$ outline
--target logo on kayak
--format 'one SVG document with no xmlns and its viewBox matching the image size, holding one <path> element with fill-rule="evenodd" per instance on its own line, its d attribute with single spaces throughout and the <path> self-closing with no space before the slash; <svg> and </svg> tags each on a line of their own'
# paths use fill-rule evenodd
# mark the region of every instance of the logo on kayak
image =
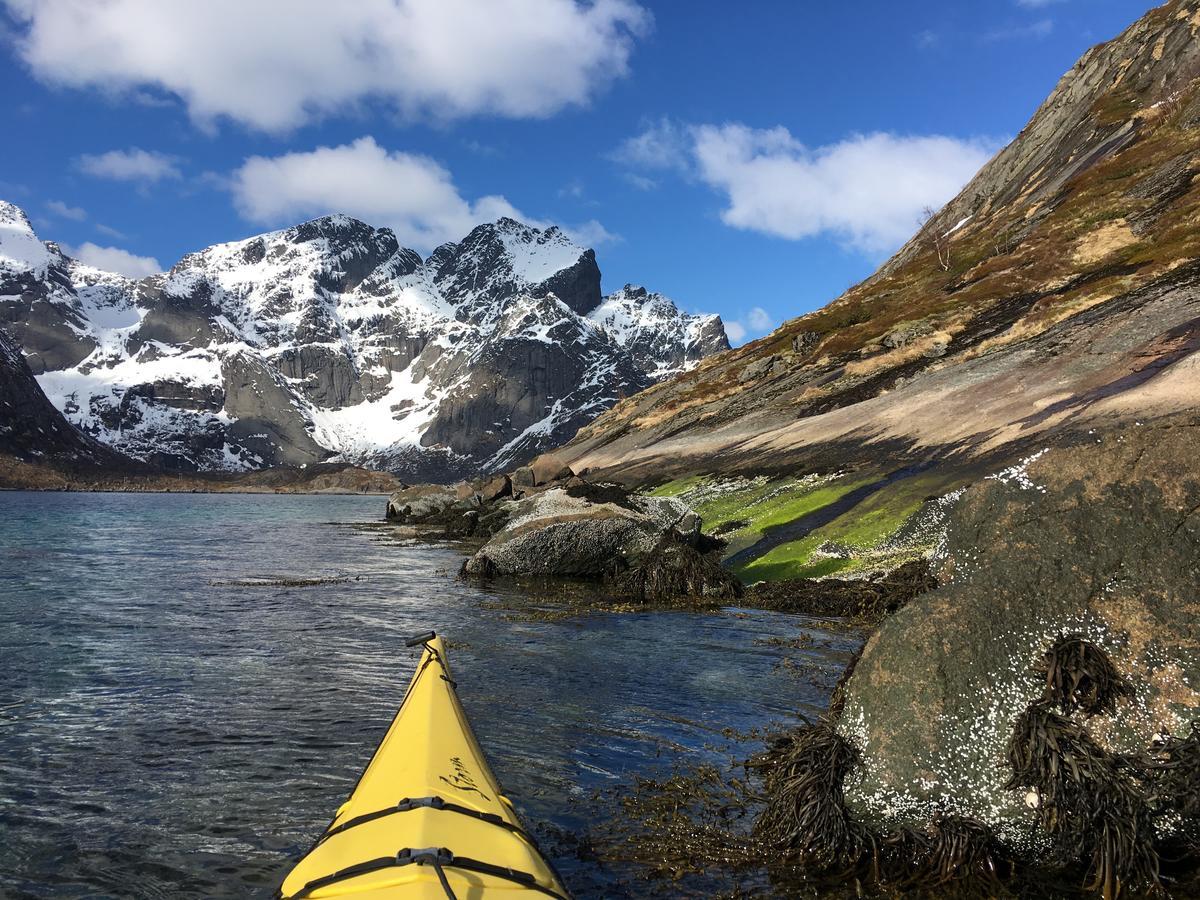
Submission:
<svg viewBox="0 0 1200 900">
<path fill-rule="evenodd" d="M 459 790 L 477 792 L 484 800 L 492 800 L 476 784 L 467 767 L 459 757 L 454 757 L 450 759 L 454 772 L 448 777 L 444 775 L 438 777 L 444 782 Z"/>
</svg>

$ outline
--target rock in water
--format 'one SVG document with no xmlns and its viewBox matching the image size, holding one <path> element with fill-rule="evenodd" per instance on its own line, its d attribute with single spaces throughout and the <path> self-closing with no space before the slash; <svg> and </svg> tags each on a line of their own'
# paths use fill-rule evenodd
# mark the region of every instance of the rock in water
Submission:
<svg viewBox="0 0 1200 900">
<path fill-rule="evenodd" d="M 741 583 L 721 567 L 717 559 L 698 548 L 698 529 L 692 528 L 696 515 L 677 499 L 628 494 L 616 485 L 584 485 L 575 487 L 552 488 L 511 504 L 506 525 L 464 565 L 464 574 L 488 577 L 502 575 L 605 579 L 616 593 L 639 600 L 667 601 L 686 597 L 730 599 L 741 595 Z M 690 526 L 683 531 L 677 529 L 682 523 Z"/>
<path fill-rule="evenodd" d="M 1114 807 L 1093 810 L 1080 797 L 1093 788 L 1110 803 L 1130 799 L 1115 834 L 1150 847 L 1154 829 L 1169 831 L 1182 820 L 1143 784 L 1152 771 L 1117 765 L 1118 754 L 1147 754 L 1166 735 L 1185 739 L 1200 716 L 1200 517 L 1200 423 L 1192 419 L 1110 433 L 1090 445 L 1044 451 L 968 490 L 952 517 L 946 545 L 937 560 L 940 588 L 915 600 L 883 623 L 867 645 L 847 686 L 839 731 L 860 751 L 862 763 L 846 782 L 846 801 L 857 818 L 881 829 L 899 823 L 927 827 L 943 814 L 983 821 L 1012 846 L 1059 844 L 1071 834 L 1078 838 L 1069 855 L 1117 853 L 1095 842 Z M 1028 733 L 1052 726 L 1076 754 L 1071 765 L 1057 759 L 1056 772 L 1071 772 L 1081 753 L 1094 755 L 1112 779 L 1062 785 L 1041 784 L 1037 744 Z"/>
<path fill-rule="evenodd" d="M 487 572 L 491 574 L 581 577 L 600 577 L 621 571 L 651 552 L 663 532 L 689 512 L 681 502 L 665 498 L 630 498 L 625 506 L 610 502 L 594 503 L 556 488 L 516 502 L 512 507 L 507 525 L 466 564 L 467 574 Z"/>
</svg>

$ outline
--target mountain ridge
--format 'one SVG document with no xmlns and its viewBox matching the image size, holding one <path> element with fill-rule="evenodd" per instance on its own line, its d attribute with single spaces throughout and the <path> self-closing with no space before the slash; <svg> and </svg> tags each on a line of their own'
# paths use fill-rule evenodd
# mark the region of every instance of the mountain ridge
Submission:
<svg viewBox="0 0 1200 900">
<path fill-rule="evenodd" d="M 135 280 L 83 266 L 51 242 L 40 242 L 20 208 L 0 202 L 0 321 L 18 340 L 42 388 L 56 407 L 85 432 L 134 457 L 171 470 L 243 470 L 331 461 L 382 468 L 412 479 L 443 480 L 515 465 L 560 442 L 620 397 L 729 347 L 720 318 L 682 313 L 668 298 L 636 288 L 602 297 L 595 251 L 577 246 L 558 228 L 536 229 L 506 217 L 474 228 L 462 241 L 444 244 L 425 257 L 400 245 L 392 232 L 344 215 L 332 215 L 187 254 L 166 272 Z M 645 331 L 656 328 L 663 333 L 651 341 Z"/>
</svg>

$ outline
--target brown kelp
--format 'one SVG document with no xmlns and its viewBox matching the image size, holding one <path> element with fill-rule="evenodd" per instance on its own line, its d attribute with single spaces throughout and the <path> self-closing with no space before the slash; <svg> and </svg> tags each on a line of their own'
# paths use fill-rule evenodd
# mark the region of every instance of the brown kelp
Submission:
<svg viewBox="0 0 1200 900">
<path fill-rule="evenodd" d="M 787 857 L 796 858 L 818 871 L 836 868 L 852 868 L 874 845 L 874 840 L 866 828 L 853 819 L 845 805 L 843 787 L 846 776 L 859 762 L 859 752 L 827 722 L 817 722 L 778 737 L 767 751 L 750 762 L 749 767 L 763 774 L 766 805 L 755 825 L 755 836 Z"/>
<path fill-rule="evenodd" d="M 1036 807 L 1039 825 L 1052 839 L 1054 861 L 1063 867 L 1082 862 L 1088 870 L 1087 888 L 1111 899 L 1124 891 L 1152 888 L 1158 883 L 1159 865 L 1151 807 L 1135 767 L 1129 761 L 1102 748 L 1080 724 L 1053 710 L 1051 700 L 1043 699 L 1032 704 L 1016 721 L 1009 747 L 1009 762 L 1013 771 L 1007 787 L 1029 790 L 1030 804 Z"/>
<path fill-rule="evenodd" d="M 1128 684 L 1117 671 L 1107 654 L 1098 646 L 1079 635 L 1072 634 L 1060 637 L 1045 653 L 1035 671 L 1045 679 L 1044 698 L 1055 703 L 1067 715 L 1078 709 L 1088 716 L 1115 713 L 1118 699 L 1129 694 Z"/>
</svg>

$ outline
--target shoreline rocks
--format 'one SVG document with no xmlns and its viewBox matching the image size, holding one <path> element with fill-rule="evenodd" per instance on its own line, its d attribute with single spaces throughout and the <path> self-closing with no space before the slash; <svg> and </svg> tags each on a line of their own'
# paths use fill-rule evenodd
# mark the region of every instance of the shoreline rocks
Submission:
<svg viewBox="0 0 1200 900">
<path fill-rule="evenodd" d="M 585 579 L 604 585 L 605 593 L 641 602 L 689 599 L 711 603 L 734 600 L 742 595 L 742 583 L 719 564 L 721 542 L 702 534 L 700 517 L 680 500 L 633 494 L 618 484 L 589 482 L 560 466 L 551 482 L 540 482 L 528 467 L 484 484 L 420 485 L 397 491 L 388 500 L 387 521 L 412 529 L 413 536 L 483 541 L 483 545 L 462 566 L 463 577 L 493 577 Z"/>
</svg>

